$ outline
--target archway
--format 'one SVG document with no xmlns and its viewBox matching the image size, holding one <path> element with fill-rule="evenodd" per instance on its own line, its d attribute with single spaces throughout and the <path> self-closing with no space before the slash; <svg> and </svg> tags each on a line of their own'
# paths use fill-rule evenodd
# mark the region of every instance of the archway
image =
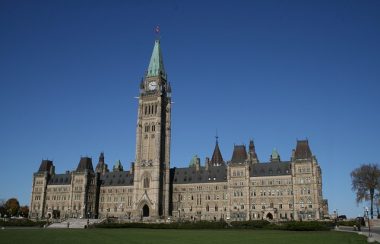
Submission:
<svg viewBox="0 0 380 244">
<path fill-rule="evenodd" d="M 267 219 L 273 220 L 273 215 L 270 213 L 269 212 L 266 216 Z"/>
<path fill-rule="evenodd" d="M 143 215 L 143 217 L 149 217 L 149 207 L 145 204 L 142 209 Z"/>
</svg>

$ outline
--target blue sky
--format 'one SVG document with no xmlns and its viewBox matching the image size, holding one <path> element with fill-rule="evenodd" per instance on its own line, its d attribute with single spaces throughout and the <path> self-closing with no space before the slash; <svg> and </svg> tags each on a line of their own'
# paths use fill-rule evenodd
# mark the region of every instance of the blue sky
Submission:
<svg viewBox="0 0 380 244">
<path fill-rule="evenodd" d="M 125 168 L 129 168 L 135 154 L 135 131 L 137 108 L 138 85 L 147 68 L 155 37 L 153 30 L 156 25 L 161 26 L 161 43 L 165 66 L 173 91 L 171 167 L 187 166 L 193 154 L 199 155 L 203 163 L 205 157 L 212 155 L 217 129 L 223 158 L 231 159 L 233 144 L 248 144 L 249 139 L 254 139 L 259 159 L 266 162 L 273 148 L 277 148 L 283 160 L 289 159 L 297 139 L 308 138 L 312 151 L 318 158 L 323 174 L 323 195 L 329 200 L 330 210 L 338 209 L 339 213 L 355 216 L 362 213 L 362 205 L 356 205 L 349 172 L 363 163 L 379 163 L 380 101 L 380 1 L 166 1 L 3 1 L 0 5 L 0 127 L 1 143 L 0 200 L 15 196 L 24 204 L 29 203 L 33 171 L 37 170 L 42 159 L 53 159 L 57 173 L 75 169 L 81 156 L 91 156 L 95 165 L 102 150 L 110 167 L 120 158 Z"/>
</svg>

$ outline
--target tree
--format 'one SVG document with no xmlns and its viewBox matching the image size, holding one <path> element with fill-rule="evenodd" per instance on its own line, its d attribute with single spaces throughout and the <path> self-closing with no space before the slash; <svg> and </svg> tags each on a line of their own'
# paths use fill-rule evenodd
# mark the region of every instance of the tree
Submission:
<svg viewBox="0 0 380 244">
<path fill-rule="evenodd" d="M 19 210 L 20 206 L 18 200 L 15 198 L 12 198 L 8 199 L 5 205 L 5 207 L 9 215 L 9 217 L 14 216 L 16 216 Z"/>
<path fill-rule="evenodd" d="M 5 200 L 1 199 L 0 202 L 0 217 L 4 217 L 5 216 L 7 212 L 5 206 Z"/>
<path fill-rule="evenodd" d="M 374 197 L 377 191 L 379 193 L 380 185 L 380 167 L 376 164 L 364 164 L 357 168 L 351 172 L 352 186 L 352 190 L 356 192 L 356 199 L 357 203 L 364 201 L 370 200 L 370 215 L 373 220 L 373 211 Z"/>
<path fill-rule="evenodd" d="M 29 212 L 29 208 L 26 204 L 25 206 L 21 206 L 19 210 L 19 216 L 26 218 L 28 217 Z"/>
</svg>

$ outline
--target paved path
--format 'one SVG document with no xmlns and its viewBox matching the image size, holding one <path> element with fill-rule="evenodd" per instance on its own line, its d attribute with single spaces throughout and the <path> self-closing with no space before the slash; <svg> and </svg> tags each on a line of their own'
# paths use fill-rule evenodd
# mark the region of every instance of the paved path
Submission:
<svg viewBox="0 0 380 244">
<path fill-rule="evenodd" d="M 362 227 L 362 231 L 361 232 L 355 231 L 354 232 L 353 227 L 341 226 L 338 228 L 334 230 L 339 231 L 340 231 L 356 233 L 363 235 L 369 237 L 368 228 Z M 380 243 L 380 228 L 375 228 L 371 229 L 371 236 L 373 239 L 375 241 L 379 243 Z M 368 239 L 368 242 L 373 242 L 372 240 Z"/>
</svg>

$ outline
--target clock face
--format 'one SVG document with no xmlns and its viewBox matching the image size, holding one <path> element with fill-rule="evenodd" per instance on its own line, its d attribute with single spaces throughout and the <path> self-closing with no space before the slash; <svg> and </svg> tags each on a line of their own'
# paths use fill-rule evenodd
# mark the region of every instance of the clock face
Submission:
<svg viewBox="0 0 380 244">
<path fill-rule="evenodd" d="M 157 83 L 154 81 L 153 81 L 149 83 L 148 86 L 149 90 L 155 90 L 157 86 Z"/>
</svg>

